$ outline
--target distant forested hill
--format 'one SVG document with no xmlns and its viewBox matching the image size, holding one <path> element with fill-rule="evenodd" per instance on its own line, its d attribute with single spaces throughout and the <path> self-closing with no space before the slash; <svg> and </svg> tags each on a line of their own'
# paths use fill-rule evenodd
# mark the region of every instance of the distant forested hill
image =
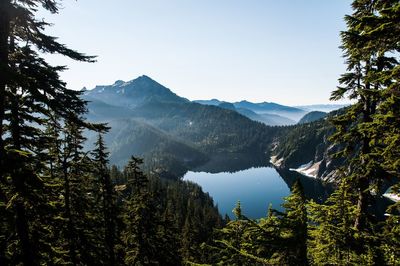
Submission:
<svg viewBox="0 0 400 266">
<path fill-rule="evenodd" d="M 232 103 L 216 100 L 192 102 L 176 95 L 172 91 L 146 76 L 142 76 L 129 82 L 118 81 L 108 86 L 97 86 L 92 90 L 85 90 L 83 98 L 89 102 L 87 118 L 91 121 L 108 123 L 111 128 L 110 132 L 105 136 L 105 140 L 110 149 L 110 163 L 123 166 L 132 154 L 144 158 L 146 169 L 168 177 L 181 176 L 189 169 L 193 169 L 215 158 L 229 157 L 234 154 L 243 157 L 238 154 L 244 154 L 248 157 L 253 157 L 255 162 L 266 161 L 272 154 L 279 168 L 287 169 L 309 164 L 313 176 L 332 180 L 336 163 L 332 163 L 331 154 L 335 153 L 336 147 L 330 145 L 329 137 L 333 130 L 328 120 L 317 120 L 328 115 L 317 111 L 306 114 L 300 121 L 298 125 L 277 127 L 267 126 L 266 123 L 275 124 L 294 124 L 294 121 L 274 113 L 285 114 L 302 115 L 306 112 L 300 109 L 267 102 L 257 104 L 245 101 Z M 95 139 L 95 135 L 88 135 L 90 144 Z M 328 116 L 333 117 L 335 111 Z"/>
<path fill-rule="evenodd" d="M 316 121 L 323 118 L 327 116 L 327 113 L 319 111 L 314 111 L 310 112 L 305 115 L 299 120 L 298 124 L 310 123 L 311 122 Z"/>
<path fill-rule="evenodd" d="M 245 101 L 235 102 L 231 103 L 217 100 L 218 99 L 213 99 L 209 100 L 199 100 L 193 101 L 205 105 L 219 106 L 219 107 L 227 109 L 234 110 L 243 115 L 255 121 L 258 121 L 270 126 L 279 125 L 291 125 L 296 123 L 307 111 L 302 109 L 278 104 L 276 103 L 270 102 L 252 103 L 254 102 Z"/>
</svg>

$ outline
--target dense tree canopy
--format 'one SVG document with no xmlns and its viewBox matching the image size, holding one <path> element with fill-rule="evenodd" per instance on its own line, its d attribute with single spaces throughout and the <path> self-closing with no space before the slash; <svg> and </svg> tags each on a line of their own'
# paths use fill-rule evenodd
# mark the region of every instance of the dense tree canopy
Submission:
<svg viewBox="0 0 400 266">
<path fill-rule="evenodd" d="M 346 16 L 347 30 L 342 33 L 342 45 L 348 68 L 339 80 L 341 85 L 332 93 L 332 99 L 350 98 L 355 103 L 334 116 L 335 131 L 325 120 L 280 130 L 261 125 L 246 127 L 252 122 L 226 109 L 210 115 L 212 109 L 194 105 L 191 116 L 201 125 L 196 129 L 181 124 L 188 104 L 177 104 L 172 119 L 162 121 L 161 128 L 201 148 L 195 160 L 204 161 L 202 153 L 223 151 L 267 154 L 278 131 L 287 135 L 281 138 L 285 143 L 275 151 L 289 163 L 298 163 L 301 156 L 312 156 L 320 143 L 326 144 L 326 135 L 334 131 L 331 141 L 340 149 L 336 155 L 344 167 L 336 170 L 339 180 L 337 190 L 322 204 L 307 201 L 300 182 L 295 182 L 281 212 L 270 207 L 267 216 L 256 221 L 247 218 L 239 202 L 233 211 L 235 219 L 222 219 L 211 197 L 194 183 L 159 178 L 160 168 L 176 163 L 174 158 L 160 160 L 163 148 L 154 149 L 147 174 L 142 170 L 143 159 L 132 156 L 123 170 L 109 165 L 108 152 L 102 136 L 109 130 L 106 125 L 85 122 L 86 102 L 81 99 L 79 92 L 67 89 L 59 74 L 66 67 L 49 65 L 44 58 L 45 53 L 57 53 L 79 61 L 92 62 L 94 58 L 72 50 L 45 33 L 47 23 L 34 17 L 39 7 L 52 13 L 58 13 L 58 0 L 0 0 L 0 265 L 177 265 L 203 263 L 215 265 L 400 265 L 400 203 L 393 204 L 386 211 L 386 217 L 377 217 L 370 206 L 391 186 L 391 193 L 400 196 L 400 65 L 400 2 L 396 0 L 353 0 L 353 14 Z M 85 133 L 88 129 L 99 135 L 92 151 L 85 149 Z M 165 110 L 158 104 L 159 112 L 154 114 L 144 107 L 133 110 L 145 114 L 156 123 Z M 167 147 L 186 153 L 193 152 L 192 147 L 171 142 Z M 188 166 L 175 166 L 180 172 Z M 210 119 L 220 122 L 210 124 Z M 232 126 L 240 122 L 242 127 Z"/>
</svg>

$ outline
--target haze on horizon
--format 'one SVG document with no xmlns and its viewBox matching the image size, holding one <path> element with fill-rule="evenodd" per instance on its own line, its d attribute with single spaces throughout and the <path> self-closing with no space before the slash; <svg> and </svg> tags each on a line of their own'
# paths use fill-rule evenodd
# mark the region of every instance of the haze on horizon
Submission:
<svg viewBox="0 0 400 266">
<path fill-rule="evenodd" d="M 144 1 L 134 0 L 104 1 L 87 0 L 83 1 L 63 1 L 63 6 L 58 15 L 40 14 L 48 21 L 55 24 L 47 32 L 59 37 L 60 41 L 72 48 L 98 57 L 96 63 L 92 64 L 75 62 L 58 56 L 48 57 L 52 64 L 67 65 L 69 69 L 61 75 L 70 89 L 92 88 L 96 85 L 106 85 L 118 80 L 128 81 L 144 74 L 169 88 L 176 93 L 191 100 L 216 98 L 227 101 L 249 100 L 255 102 L 267 101 L 290 105 L 337 103 L 342 102 L 329 102 L 330 93 L 338 84 L 338 78 L 345 70 L 344 60 L 340 48 L 340 31 L 345 29 L 344 15 L 351 13 L 350 0 L 336 1 L 304 0 L 293 1 L 289 0 L 243 1 L 190 1 L 176 0 L 166 1 L 158 0 Z"/>
</svg>

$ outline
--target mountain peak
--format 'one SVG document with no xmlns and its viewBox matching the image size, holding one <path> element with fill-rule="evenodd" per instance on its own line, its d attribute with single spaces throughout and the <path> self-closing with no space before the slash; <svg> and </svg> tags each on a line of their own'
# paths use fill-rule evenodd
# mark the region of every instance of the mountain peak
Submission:
<svg viewBox="0 0 400 266">
<path fill-rule="evenodd" d="M 126 83 L 122 80 L 118 80 L 114 82 L 113 86 L 120 86 L 124 83 Z"/>
<path fill-rule="evenodd" d="M 148 80 L 155 81 L 153 79 L 146 75 L 142 75 L 140 76 L 136 79 Z"/>
<path fill-rule="evenodd" d="M 120 106 L 132 108 L 150 102 L 186 102 L 189 100 L 178 96 L 169 89 L 149 77 L 145 75 L 143 75 L 127 82 L 120 80 L 115 81 L 113 85 L 101 86 L 97 86 L 92 90 L 86 92 L 85 95 L 115 106 Z"/>
</svg>

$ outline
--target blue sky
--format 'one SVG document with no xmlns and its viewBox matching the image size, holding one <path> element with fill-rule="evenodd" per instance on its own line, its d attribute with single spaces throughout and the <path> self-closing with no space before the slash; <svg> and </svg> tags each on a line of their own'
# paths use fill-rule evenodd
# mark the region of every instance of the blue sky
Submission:
<svg viewBox="0 0 400 266">
<path fill-rule="evenodd" d="M 144 73 L 172 90 L 179 95 L 191 99 L 207 99 L 216 98 L 228 101 L 235 101 L 244 99 L 257 102 L 270 101 L 291 105 L 322 103 L 328 103 L 330 93 L 338 84 L 337 79 L 345 70 L 344 60 L 339 46 L 340 42 L 339 31 L 345 30 L 344 15 L 351 13 L 350 0 L 244 0 L 240 1 L 234 0 L 118 0 L 112 1 L 84 0 L 74 1 L 68 0 L 62 2 L 63 6 L 58 16 L 40 12 L 39 16 L 54 24 L 47 32 L 59 37 L 59 41 L 72 48 L 99 57 L 95 64 L 79 63 L 57 56 L 50 56 L 49 60 L 54 64 L 68 65 L 69 69 L 61 75 L 71 89 L 92 88 L 96 85 L 112 84 L 116 80 L 131 80 Z"/>
</svg>

